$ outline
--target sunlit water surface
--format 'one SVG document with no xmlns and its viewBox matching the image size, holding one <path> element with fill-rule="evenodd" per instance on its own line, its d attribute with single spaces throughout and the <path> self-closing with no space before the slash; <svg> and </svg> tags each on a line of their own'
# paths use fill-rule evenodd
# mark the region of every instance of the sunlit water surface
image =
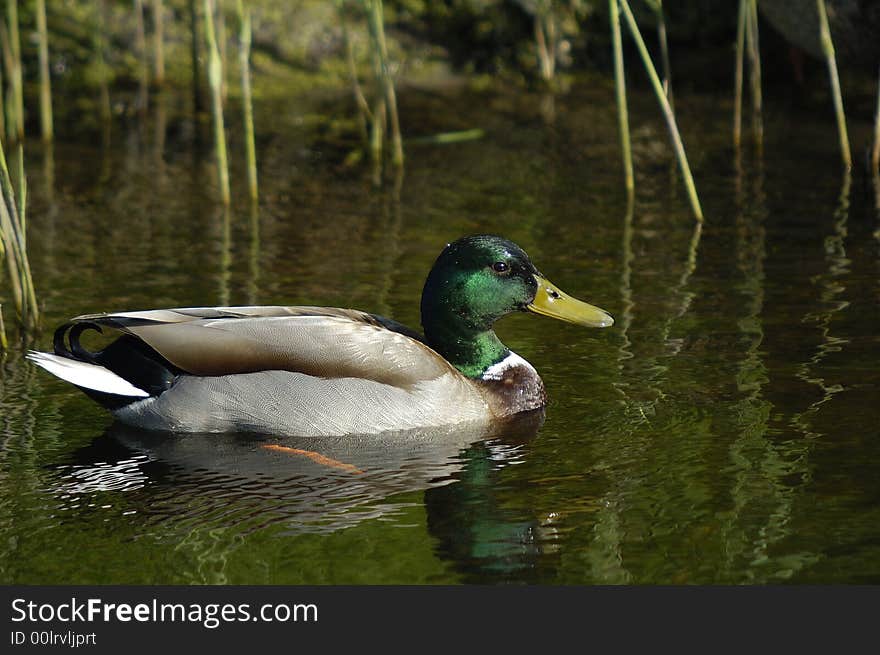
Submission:
<svg viewBox="0 0 880 655">
<path fill-rule="evenodd" d="M 419 295 L 426 272 L 445 243 L 464 234 L 495 231 L 523 245 L 543 272 L 562 288 L 610 311 L 618 322 L 609 330 L 589 330 L 526 314 L 500 323 L 501 338 L 538 368 L 552 397 L 546 413 L 492 435 L 465 426 L 432 435 L 302 442 L 273 435 L 157 436 L 122 428 L 78 391 L 27 364 L 17 346 L 0 367 L 0 581 L 10 583 L 663 583 L 880 582 L 880 380 L 878 214 L 870 181 L 841 176 L 831 116 L 767 114 L 763 156 L 749 142 L 737 159 L 729 144 L 730 106 L 726 98 L 677 95 L 677 106 L 707 219 L 697 230 L 651 98 L 633 95 L 633 123 L 638 195 L 628 214 L 622 183 L 612 90 L 604 83 L 584 83 L 558 98 L 403 90 L 404 131 L 413 136 L 482 127 L 483 139 L 447 145 L 408 144 L 405 179 L 374 191 L 364 170 L 343 167 L 346 151 L 307 119 L 315 109 L 293 105 L 257 107 L 262 198 L 256 211 L 237 201 L 228 215 L 216 207 L 208 124 L 180 118 L 170 97 L 141 122 L 115 123 L 109 134 L 75 134 L 50 155 L 35 144 L 27 145 L 31 259 L 47 327 L 36 345 L 50 348 L 51 328 L 73 315 L 98 311 L 226 304 L 316 304 L 361 308 L 417 326 Z M 241 143 L 232 135 L 233 194 L 244 198 Z M 345 105 L 329 105 L 339 119 L 351 114 Z"/>
</svg>

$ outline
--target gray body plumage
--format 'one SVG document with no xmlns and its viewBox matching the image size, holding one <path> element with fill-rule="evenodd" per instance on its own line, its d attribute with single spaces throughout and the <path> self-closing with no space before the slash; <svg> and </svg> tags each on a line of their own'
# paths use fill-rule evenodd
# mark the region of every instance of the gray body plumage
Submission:
<svg viewBox="0 0 880 655">
<path fill-rule="evenodd" d="M 133 402 L 113 412 L 118 418 L 128 424 L 149 429 L 197 432 L 234 432 L 239 431 L 316 436 L 367 434 L 443 425 L 463 421 L 487 420 L 486 405 L 480 396 L 454 384 L 451 390 L 443 380 L 421 382 L 408 390 L 372 380 L 353 378 L 321 378 L 289 371 L 265 371 L 252 373 L 210 377 L 183 376 L 163 395 Z"/>
<path fill-rule="evenodd" d="M 153 350 L 176 374 L 169 387 L 146 397 L 129 395 L 110 409 L 124 423 L 146 429 L 191 432 L 225 432 L 242 431 L 308 436 L 367 434 L 450 425 L 463 422 L 487 422 L 543 405 L 543 386 L 533 368 L 518 358 L 517 366 L 539 393 L 536 402 L 513 399 L 500 404 L 492 385 L 504 386 L 502 379 L 469 380 L 421 340 L 416 333 L 379 317 L 351 310 L 311 307 L 218 307 L 87 315 L 75 318 L 70 325 L 109 327 L 135 338 Z M 98 364 L 104 363 L 100 353 L 92 354 L 60 348 L 56 338 L 56 355 L 34 353 L 31 360 L 87 391 Z M 64 362 L 76 364 L 83 371 L 68 373 Z M 128 379 L 119 378 L 120 388 L 131 388 Z"/>
</svg>

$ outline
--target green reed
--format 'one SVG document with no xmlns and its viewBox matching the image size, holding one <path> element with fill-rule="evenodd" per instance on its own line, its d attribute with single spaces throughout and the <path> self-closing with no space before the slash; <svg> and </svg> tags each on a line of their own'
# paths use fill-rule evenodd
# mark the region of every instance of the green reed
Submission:
<svg viewBox="0 0 880 655">
<path fill-rule="evenodd" d="M 4 61 L 0 67 L 0 137 L 7 134 L 6 127 L 7 122 L 6 119 L 6 102 L 8 95 L 5 91 L 4 86 L 4 79 L 3 72 L 6 65 L 5 50 L 2 46 L 6 44 L 5 33 L 5 29 L 2 20 L 0 20 L 0 57 Z"/>
<path fill-rule="evenodd" d="M 683 176 L 686 189 L 696 219 L 701 222 L 703 215 L 692 174 L 688 162 L 684 147 L 671 106 L 652 60 L 630 8 L 627 0 L 618 0 L 620 8 L 639 53 L 646 71 L 648 75 L 668 127 L 676 156 Z"/>
<path fill-rule="evenodd" d="M 534 14 L 534 28 L 536 48 L 541 76 L 543 81 L 547 83 L 551 82 L 555 75 L 557 55 L 557 25 L 552 0 L 538 1 Z"/>
<path fill-rule="evenodd" d="M 199 60 L 200 62 L 200 46 L 199 29 L 198 0 L 188 0 L 189 25 L 190 29 L 190 60 L 192 81 L 193 103 L 193 111 L 197 116 L 202 110 L 202 102 Z"/>
<path fill-rule="evenodd" d="M 368 125 L 373 121 L 373 116 L 359 80 L 353 41 L 350 33 L 344 0 L 337 0 L 337 13 L 340 22 L 346 58 L 346 63 L 350 80 L 352 93 L 358 112 L 358 126 L 365 147 L 369 145 Z"/>
<path fill-rule="evenodd" d="M 5 98 L 6 124 L 7 138 L 10 142 L 23 139 L 24 131 L 23 86 L 18 11 L 18 0 L 8 0 L 6 4 L 6 19 L 0 30 L 0 41 L 2 41 L 3 60 L 9 87 Z"/>
<path fill-rule="evenodd" d="M 7 12 L 10 46 L 13 60 L 12 79 L 12 88 L 16 119 L 15 129 L 17 138 L 21 140 L 24 136 L 24 118 L 21 50 L 17 4 L 17 0 L 7 0 Z"/>
<path fill-rule="evenodd" d="M 45 0 L 36 0 L 36 23 L 38 39 L 40 103 L 41 133 L 44 142 L 53 141 L 53 122 L 49 54 Z"/>
<path fill-rule="evenodd" d="M 672 107 L 673 105 L 671 83 L 671 67 L 668 48 L 668 43 L 666 26 L 662 0 L 645 0 L 654 13 L 657 24 L 657 35 L 663 73 L 663 86 Z"/>
<path fill-rule="evenodd" d="M 747 0 L 746 43 L 750 68 L 750 81 L 753 112 L 753 135 L 757 144 L 763 144 L 763 129 L 762 110 L 763 106 L 762 89 L 762 78 L 758 27 L 757 0 Z"/>
<path fill-rule="evenodd" d="M 222 66 L 214 28 L 213 7 L 213 0 L 204 0 L 203 4 L 206 38 L 209 56 L 208 76 L 211 93 L 216 156 L 221 199 L 224 205 L 230 205 L 230 193 L 225 130 L 223 112 L 221 87 L 223 75 Z"/>
<path fill-rule="evenodd" d="M 628 194 L 632 194 L 634 187 L 634 177 L 626 92 L 626 87 L 618 0 L 609 0 L 609 11 L 612 35 L 616 94 L 618 111 L 619 127 L 625 177 L 625 183 Z"/>
<path fill-rule="evenodd" d="M 4 122 L 5 128 L 3 133 L 9 142 L 14 142 L 17 138 L 17 114 L 15 104 L 15 95 L 13 90 L 14 66 L 7 27 L 4 19 L 0 24 L 0 51 L 2 51 L 3 69 L 6 80 L 3 96 L 2 113 L 5 118 Z"/>
<path fill-rule="evenodd" d="M 5 324 L 3 318 L 2 307 L 2 303 L 0 303 L 0 354 L 8 350 L 8 341 L 5 328 Z M 4 259 L 4 254 L 2 246 L 0 246 L 0 259 Z"/>
<path fill-rule="evenodd" d="M 763 128 L 762 111 L 763 107 L 761 66 L 757 12 L 757 0 L 740 0 L 737 25 L 734 101 L 733 141 L 735 147 L 739 147 L 741 142 L 744 68 L 744 60 L 747 56 L 749 63 L 749 80 L 752 105 L 752 131 L 756 145 L 760 148 L 763 143 Z"/>
<path fill-rule="evenodd" d="M 17 155 L 19 163 L 18 180 L 19 184 L 17 193 L 14 189 L 3 147 L 0 142 L 0 212 L 0 258 L 5 260 L 13 300 L 21 325 L 25 330 L 36 329 L 39 324 L 39 313 L 26 246 L 26 226 L 27 186 L 23 171 L 23 146 L 19 142 Z M 5 333 L 0 338 L 5 345 Z"/>
<path fill-rule="evenodd" d="M 852 161 L 842 97 L 834 47 L 830 31 L 824 0 L 817 0 L 817 10 L 819 15 L 820 31 L 820 40 L 828 68 L 832 94 L 838 130 L 842 158 L 844 165 L 849 170 L 852 166 Z"/>
<path fill-rule="evenodd" d="M 106 62 L 106 38 L 107 26 L 106 15 L 107 11 L 106 0 L 98 0 L 96 7 L 97 14 L 92 26 L 92 42 L 98 75 L 99 91 L 99 115 L 102 122 L 109 123 L 112 113 L 109 91 L 109 85 L 110 69 Z"/>
<path fill-rule="evenodd" d="M 241 81 L 242 97 L 249 193 L 252 200 L 258 198 L 258 185 L 252 97 L 250 66 L 250 55 L 252 39 L 250 8 L 245 8 L 242 0 L 237 0 L 237 11 L 240 28 L 240 37 L 239 62 Z"/>
<path fill-rule="evenodd" d="M 215 10 L 215 18 L 216 38 L 223 74 L 220 81 L 221 97 L 225 107 L 228 93 L 228 87 L 226 79 L 226 72 L 229 70 L 227 52 L 226 15 L 223 5 L 225 0 L 214 0 Z"/>
<path fill-rule="evenodd" d="M 386 140 L 390 141 L 391 165 L 400 172 L 404 163 L 403 140 L 400 127 L 395 85 L 390 66 L 384 24 L 384 13 L 382 0 L 360 0 L 356 2 L 337 0 L 336 7 L 342 30 L 346 61 L 353 95 L 358 113 L 358 127 L 372 163 L 373 183 L 378 186 L 382 181 L 383 162 Z M 360 84 L 352 36 L 349 26 L 349 6 L 359 6 L 366 20 L 369 39 L 369 53 L 375 89 L 372 100 L 372 106 Z M 361 154 L 356 151 L 349 155 L 347 162 L 357 161 Z"/>
<path fill-rule="evenodd" d="M 385 38 L 383 0 L 364 0 L 370 32 L 376 78 L 378 84 L 384 97 L 384 103 L 387 110 L 387 117 L 391 133 L 392 149 L 392 163 L 395 168 L 403 168 L 404 159 L 395 88 L 393 79 L 389 67 L 387 44 Z"/>
<path fill-rule="evenodd" d="M 874 140 L 871 161 L 873 171 L 875 175 L 880 175 L 880 76 L 878 76 L 878 90 L 877 107 L 875 119 L 874 134 Z"/>
<path fill-rule="evenodd" d="M 139 112 L 143 113 L 146 111 L 148 102 L 149 68 L 144 21 L 144 11 L 143 0 L 134 0 L 135 30 L 135 49 L 139 59 L 138 80 L 138 87 L 139 85 L 137 107 Z"/>
<path fill-rule="evenodd" d="M 747 9 L 747 0 L 740 0 L 739 4 L 737 28 L 734 86 L 734 105 L 733 138 L 734 146 L 739 148 L 741 141 L 742 115 L 743 78 L 744 68 L 744 50 Z"/>
<path fill-rule="evenodd" d="M 156 85 L 163 85 L 165 78 L 164 34 L 164 9 L 162 0 L 152 0 L 152 11 L 154 31 L 153 36 L 154 81 Z"/>
</svg>

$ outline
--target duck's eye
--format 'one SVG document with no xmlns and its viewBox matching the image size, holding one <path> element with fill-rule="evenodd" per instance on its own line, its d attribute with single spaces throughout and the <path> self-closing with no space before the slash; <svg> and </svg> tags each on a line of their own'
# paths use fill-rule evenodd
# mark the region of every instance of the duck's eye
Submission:
<svg viewBox="0 0 880 655">
<path fill-rule="evenodd" d="M 492 265 L 492 269 L 497 273 L 505 273 L 509 271 L 509 266 L 506 262 L 502 261 L 497 261 Z"/>
</svg>

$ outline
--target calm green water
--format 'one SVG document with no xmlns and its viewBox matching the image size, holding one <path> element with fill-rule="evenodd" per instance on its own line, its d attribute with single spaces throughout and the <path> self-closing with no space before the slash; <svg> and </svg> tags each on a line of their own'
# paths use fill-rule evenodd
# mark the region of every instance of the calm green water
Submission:
<svg viewBox="0 0 880 655">
<path fill-rule="evenodd" d="M 880 282 L 880 226 L 873 187 L 859 176 L 841 177 L 831 111 L 768 109 L 763 157 L 747 146 L 738 165 L 728 142 L 731 108 L 725 98 L 684 94 L 675 98 L 708 220 L 697 233 L 651 99 L 635 95 L 632 107 L 638 190 L 634 211 L 627 217 L 611 88 L 592 81 L 557 99 L 411 90 L 401 93 L 404 128 L 409 135 L 482 127 L 482 140 L 443 146 L 410 144 L 403 185 L 374 192 L 362 171 L 346 171 L 330 130 L 311 123 L 312 106 L 258 106 L 262 194 L 258 212 L 238 203 L 227 215 L 213 204 L 213 175 L 208 123 L 176 118 L 175 101 L 167 99 L 166 115 L 114 126 L 108 138 L 85 131 L 55 146 L 53 161 L 35 143 L 27 148 L 32 262 L 47 327 L 36 345 L 50 347 L 51 328 L 73 315 L 96 311 L 221 304 L 318 304 L 362 308 L 418 326 L 418 300 L 425 274 L 444 243 L 467 233 L 495 232 L 519 242 L 558 286 L 610 311 L 618 322 L 609 330 L 588 330 L 530 315 L 509 317 L 498 328 L 503 339 L 541 371 L 552 399 L 544 417 L 485 440 L 463 429 L 426 440 L 334 440 L 300 445 L 357 468 L 360 473 L 261 448 L 280 439 L 244 435 L 159 437 L 120 428 L 84 395 L 26 363 L 18 349 L 0 367 L 0 577 L 3 583 L 665 583 L 880 582 Z M 234 179 L 241 180 L 241 144 L 233 138 Z M 867 135 L 868 121 L 853 124 L 854 141 Z M 343 118 L 348 110 L 331 104 L 320 109 Z"/>
</svg>

